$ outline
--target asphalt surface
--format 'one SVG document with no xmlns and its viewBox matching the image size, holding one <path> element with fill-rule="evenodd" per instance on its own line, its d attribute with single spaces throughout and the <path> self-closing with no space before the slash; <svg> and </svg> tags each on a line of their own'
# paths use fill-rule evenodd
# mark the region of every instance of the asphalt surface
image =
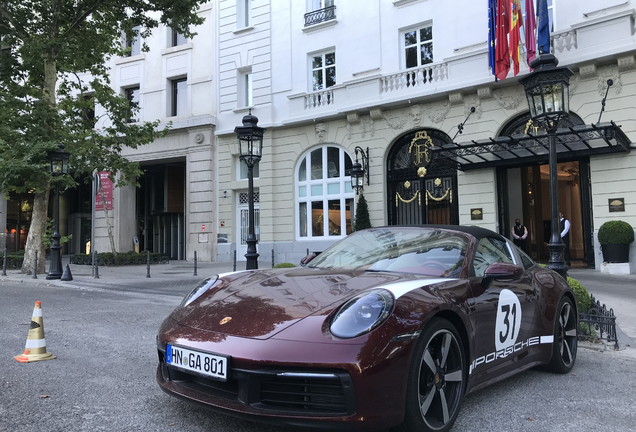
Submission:
<svg viewBox="0 0 636 432">
<path fill-rule="evenodd" d="M 176 399 L 162 392 L 155 381 L 157 358 L 155 344 L 156 332 L 162 320 L 179 302 L 192 285 L 207 275 L 233 270 L 231 264 L 200 264 L 197 277 L 192 276 L 192 263 L 172 263 L 151 267 L 152 279 L 145 279 L 146 268 L 102 268 L 99 281 L 90 277 L 90 268 L 73 268 L 74 282 L 46 281 L 42 274 L 37 281 L 9 270 L 9 277 L 0 277 L 0 409 L 0 430 L 15 431 L 138 431 L 273 431 L 298 432 L 302 429 L 275 427 L 234 419 Z M 625 346 L 616 352 L 607 344 L 582 344 L 572 374 L 557 375 L 537 370 L 528 371 L 466 397 L 453 431 L 636 431 L 636 348 Z M 612 308 L 609 298 L 621 298 L 620 310 L 636 298 L 629 287 L 636 287 L 633 277 L 609 278 L 589 270 L 578 270 L 572 276 L 580 281 L 603 302 Z M 17 363 L 12 357 L 23 352 L 34 301 L 42 301 L 43 317 L 48 351 L 57 356 L 55 360 L 26 364 Z M 631 308 L 631 316 L 624 315 L 623 321 L 633 321 L 636 309 Z"/>
</svg>

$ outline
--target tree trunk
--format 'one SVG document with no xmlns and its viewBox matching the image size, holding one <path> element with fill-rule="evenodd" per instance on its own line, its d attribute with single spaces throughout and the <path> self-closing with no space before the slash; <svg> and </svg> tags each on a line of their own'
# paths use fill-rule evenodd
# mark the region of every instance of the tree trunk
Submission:
<svg viewBox="0 0 636 432">
<path fill-rule="evenodd" d="M 31 223 L 26 242 L 24 259 L 21 271 L 22 274 L 32 274 L 35 260 L 35 252 L 38 251 L 37 274 L 45 273 L 45 248 L 43 242 L 43 238 L 46 231 L 48 209 L 49 191 L 46 192 L 34 194 L 34 199 Z"/>
<path fill-rule="evenodd" d="M 115 247 L 114 238 L 112 230 L 112 227 L 108 212 L 107 203 L 106 203 L 101 181 L 99 183 L 99 190 L 103 206 L 105 217 L 107 224 L 107 229 L 113 255 L 117 256 L 117 252 Z"/>
<path fill-rule="evenodd" d="M 38 260 L 37 273 L 45 273 L 45 249 L 42 242 L 46 231 L 48 215 L 48 204 L 50 189 L 50 182 L 47 182 L 44 192 L 38 192 L 34 194 L 34 202 L 31 223 L 25 247 L 25 255 L 21 271 L 24 274 L 29 274 L 33 272 L 35 257 L 35 251 L 38 250 Z M 43 93 L 51 108 L 56 109 L 55 91 L 57 79 L 57 67 L 54 52 L 50 52 L 44 60 L 44 80 L 42 84 Z M 46 128 L 53 129 L 53 125 L 42 125 Z"/>
</svg>

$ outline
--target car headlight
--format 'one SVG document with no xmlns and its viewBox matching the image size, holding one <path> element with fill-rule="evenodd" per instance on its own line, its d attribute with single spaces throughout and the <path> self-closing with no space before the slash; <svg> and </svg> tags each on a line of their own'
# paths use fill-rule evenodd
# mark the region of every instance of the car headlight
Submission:
<svg viewBox="0 0 636 432">
<path fill-rule="evenodd" d="M 361 294 L 350 300 L 342 306 L 333 318 L 330 327 L 331 333 L 340 338 L 353 338 L 364 334 L 372 330 L 381 324 L 389 317 L 394 305 L 394 298 L 392 294 L 385 290 L 375 290 Z"/>
<path fill-rule="evenodd" d="M 205 279 L 199 284 L 192 289 L 184 298 L 181 303 L 180 307 L 184 307 L 188 305 L 198 298 L 215 284 L 218 279 L 218 275 L 213 277 Z"/>
</svg>

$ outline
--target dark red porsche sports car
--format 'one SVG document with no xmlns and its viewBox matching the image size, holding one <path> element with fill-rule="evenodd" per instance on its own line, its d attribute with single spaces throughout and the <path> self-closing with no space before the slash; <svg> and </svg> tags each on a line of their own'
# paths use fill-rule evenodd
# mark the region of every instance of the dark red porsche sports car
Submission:
<svg viewBox="0 0 636 432">
<path fill-rule="evenodd" d="M 449 431 L 458 415 L 463 396 L 534 366 L 545 365 L 554 372 L 566 373 L 575 365 L 578 322 L 575 295 L 561 275 L 538 265 L 505 238 L 488 230 L 471 227 L 425 226 L 372 228 L 352 234 L 309 261 L 305 268 L 242 271 L 208 278 L 193 289 L 162 324 L 157 339 L 159 358 L 157 381 L 165 392 L 238 416 L 271 423 L 349 430 L 380 430 L 399 425 L 406 431 Z"/>
</svg>

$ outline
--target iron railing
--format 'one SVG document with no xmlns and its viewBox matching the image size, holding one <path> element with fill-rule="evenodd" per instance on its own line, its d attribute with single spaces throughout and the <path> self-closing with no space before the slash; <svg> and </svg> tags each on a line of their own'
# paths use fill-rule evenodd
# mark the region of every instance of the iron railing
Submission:
<svg viewBox="0 0 636 432">
<path fill-rule="evenodd" d="M 332 20 L 336 18 L 335 14 L 335 10 L 336 6 L 335 5 L 307 13 L 304 15 L 305 19 L 305 27 L 327 21 Z"/>
<path fill-rule="evenodd" d="M 616 326 L 616 317 L 612 308 L 608 310 L 605 304 L 602 304 L 591 295 L 592 305 L 589 311 L 580 313 L 579 320 L 581 324 L 587 324 L 588 332 L 581 331 L 578 338 L 591 339 L 603 339 L 609 342 L 614 342 L 614 348 L 619 349 Z"/>
</svg>

